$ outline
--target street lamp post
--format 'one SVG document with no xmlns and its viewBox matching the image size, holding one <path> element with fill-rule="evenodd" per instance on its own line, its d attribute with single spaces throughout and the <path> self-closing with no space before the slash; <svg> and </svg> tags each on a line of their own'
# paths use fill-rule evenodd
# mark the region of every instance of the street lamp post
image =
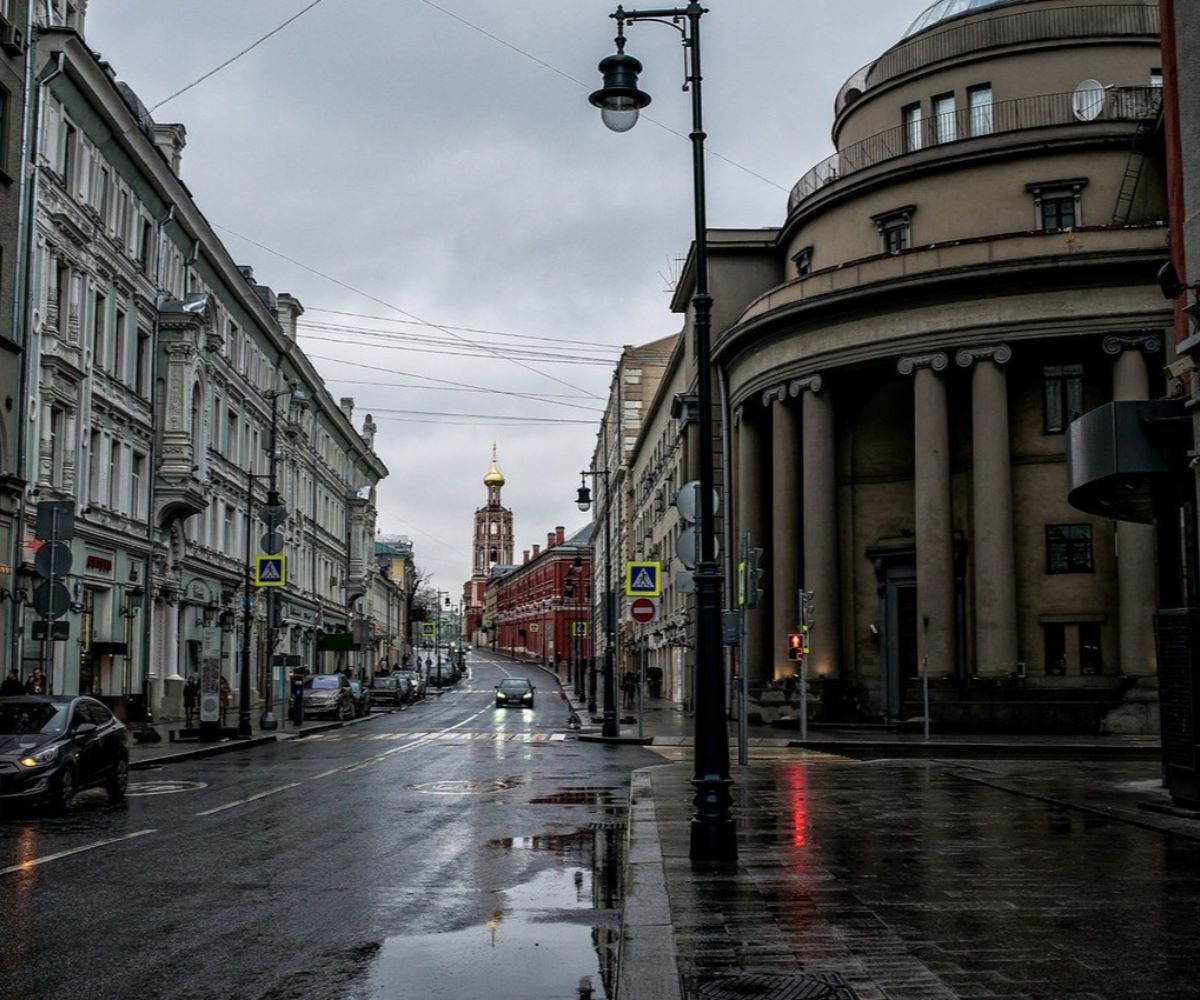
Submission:
<svg viewBox="0 0 1200 1000">
<path fill-rule="evenodd" d="M 713 502 L 714 478 L 710 333 L 712 309 L 707 256 L 700 23 L 706 9 L 694 1 L 683 7 L 627 11 L 620 7 L 610 16 L 617 21 L 616 53 L 600 63 L 604 86 L 590 95 L 589 102 L 600 108 L 605 124 L 615 131 L 628 131 L 636 122 L 639 112 L 652 98 L 637 87 L 641 63 L 624 52 L 624 24 L 645 20 L 669 24 L 681 33 L 686 55 L 685 88 L 691 91 L 694 216 L 695 289 L 692 300 L 699 417 L 699 516 L 700 550 L 694 577 L 697 597 L 696 636 L 695 748 L 693 785 L 695 810 L 690 829 L 690 857 L 694 860 L 731 860 L 737 855 L 725 717 L 720 622 L 722 576 L 716 559 Z"/>
<path fill-rule="evenodd" d="M 591 507 L 591 492 L 585 481 L 588 476 L 603 478 L 605 493 L 605 554 L 604 567 L 605 579 L 604 624 L 606 639 L 604 669 L 605 680 L 602 737 L 619 737 L 619 729 L 615 704 L 614 650 L 615 638 L 615 596 L 612 588 L 611 565 L 612 558 L 611 543 L 611 498 L 609 490 L 609 469 L 581 471 L 581 484 L 577 496 L 577 507 L 586 513 Z M 588 712 L 596 712 L 595 684 L 595 669 L 593 663 L 589 696 Z"/>
</svg>

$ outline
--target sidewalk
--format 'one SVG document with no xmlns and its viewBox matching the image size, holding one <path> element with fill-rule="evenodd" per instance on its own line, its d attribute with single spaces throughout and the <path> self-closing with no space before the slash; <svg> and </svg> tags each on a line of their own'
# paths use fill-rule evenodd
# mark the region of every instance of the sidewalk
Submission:
<svg viewBox="0 0 1200 1000">
<path fill-rule="evenodd" d="M 158 723 L 152 727 L 161 739 L 157 742 L 130 742 L 129 761 L 131 769 L 143 769 L 164 764 L 241 750 L 281 740 L 294 739 L 317 733 L 362 723 L 393 710 L 374 711 L 366 716 L 341 722 L 336 720 L 318 719 L 306 720 L 299 729 L 282 716 L 276 716 L 279 720 L 278 728 L 264 731 L 260 726 L 261 706 L 256 706 L 251 722 L 252 736 L 248 739 L 227 737 L 215 742 L 204 742 L 194 739 L 172 739 L 172 733 L 183 730 L 186 724 L 182 721 Z M 237 727 L 237 710 L 229 710 L 226 724 Z"/>
</svg>

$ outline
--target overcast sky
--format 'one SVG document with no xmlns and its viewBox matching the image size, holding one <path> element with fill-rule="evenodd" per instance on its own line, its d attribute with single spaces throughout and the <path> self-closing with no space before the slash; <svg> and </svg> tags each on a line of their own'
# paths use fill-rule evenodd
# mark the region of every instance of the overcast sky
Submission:
<svg viewBox="0 0 1200 1000">
<path fill-rule="evenodd" d="M 314 8 L 226 69 L 154 111 L 155 120 L 187 125 L 182 176 L 237 261 L 254 266 L 257 281 L 296 295 L 306 309 L 303 343 L 334 396 L 356 398 L 356 424 L 370 411 L 380 426 L 377 449 L 391 472 L 378 491 L 380 530 L 413 537 L 418 564 L 432 571 L 437 586 L 458 595 L 469 574 L 473 512 L 486 499 L 482 481 L 495 440 L 515 521 L 516 557 L 560 523 L 572 531 L 585 520 L 572 504 L 580 470 L 587 466 L 617 350 L 679 331 L 667 293 L 692 237 L 689 98 L 681 92 L 683 58 L 676 33 L 658 24 L 631 25 L 627 50 L 646 65 L 641 84 L 655 99 L 636 129 L 622 136 L 607 131 L 585 97 L 600 84 L 595 64 L 614 49 L 609 0 L 322 0 Z M 703 27 L 710 227 L 770 227 L 783 222 L 788 188 L 829 151 L 833 96 L 849 74 L 897 41 L 926 0 L 710 0 Z M 311 0 L 90 0 L 87 41 L 151 108 L 304 8 Z M 396 336 L 451 340 L 452 334 L 413 324 L 412 317 L 438 324 L 498 353 L 480 357 L 446 356 L 446 348 Z M 420 375 L 554 400 L 459 391 L 414 377 Z M 575 362 L 508 358 L 518 346 Z M 267 246 L 313 269 L 300 267 L 262 248 Z M 528 423 L 529 417 L 586 423 Z"/>
</svg>

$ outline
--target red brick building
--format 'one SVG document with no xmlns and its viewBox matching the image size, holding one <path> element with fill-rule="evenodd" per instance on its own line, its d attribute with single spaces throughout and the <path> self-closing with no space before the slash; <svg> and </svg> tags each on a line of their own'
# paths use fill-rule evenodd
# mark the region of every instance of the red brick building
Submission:
<svg viewBox="0 0 1200 1000">
<path fill-rule="evenodd" d="M 489 606 L 494 592 L 494 613 L 491 621 L 487 621 L 489 646 L 517 655 L 530 657 L 552 668 L 592 656 L 590 524 L 566 539 L 563 526 L 548 533 L 545 549 L 537 545 L 523 552 L 523 562 L 514 567 L 502 567 L 506 572 L 493 574 L 488 582 Z"/>
</svg>

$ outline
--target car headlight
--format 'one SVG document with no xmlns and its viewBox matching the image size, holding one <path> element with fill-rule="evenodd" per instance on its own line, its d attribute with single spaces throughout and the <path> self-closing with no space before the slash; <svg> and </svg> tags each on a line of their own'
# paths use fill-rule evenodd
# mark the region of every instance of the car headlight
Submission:
<svg viewBox="0 0 1200 1000">
<path fill-rule="evenodd" d="M 497 700 L 507 700 L 507 696 L 503 693 L 497 692 Z"/>
<path fill-rule="evenodd" d="M 48 765 L 52 763 L 56 760 L 60 747 L 57 745 L 53 745 L 21 758 L 19 762 L 22 766 L 29 768 L 34 768 Z"/>
<path fill-rule="evenodd" d="M 522 696 L 522 700 L 528 701 L 532 700 L 532 693 L 527 693 Z"/>
</svg>

